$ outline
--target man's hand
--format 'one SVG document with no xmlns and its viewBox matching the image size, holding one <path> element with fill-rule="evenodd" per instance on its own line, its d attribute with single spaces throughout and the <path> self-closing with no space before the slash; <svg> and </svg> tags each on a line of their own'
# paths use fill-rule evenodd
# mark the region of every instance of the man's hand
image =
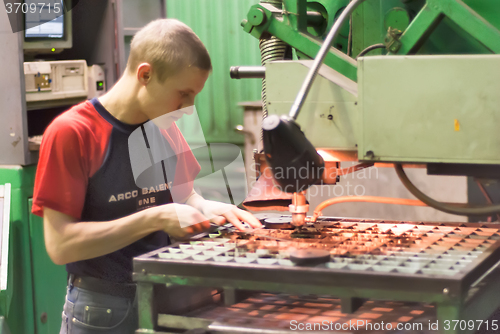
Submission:
<svg viewBox="0 0 500 334">
<path fill-rule="evenodd" d="M 199 208 L 205 217 L 209 218 L 211 222 L 220 225 L 229 222 L 239 229 L 243 231 L 244 229 L 241 221 L 248 223 L 251 227 L 256 228 L 262 227 L 262 224 L 250 213 L 242 210 L 238 208 L 234 205 L 213 201 L 207 200 L 203 200 Z"/>
<path fill-rule="evenodd" d="M 185 238 L 191 234 L 200 233 L 204 231 L 210 227 L 209 219 L 196 209 L 188 205 L 174 203 L 160 206 L 148 209 L 153 211 L 159 224 L 160 224 L 159 229 L 167 233 L 175 239 L 180 239 Z"/>
<path fill-rule="evenodd" d="M 240 221 L 245 222 L 254 228 L 259 228 L 263 225 L 250 213 L 242 210 L 233 205 L 214 201 L 206 200 L 192 189 L 192 192 L 185 198 L 184 203 L 197 209 L 214 224 L 221 225 L 227 222 L 229 222 L 242 231 L 246 230 Z"/>
</svg>

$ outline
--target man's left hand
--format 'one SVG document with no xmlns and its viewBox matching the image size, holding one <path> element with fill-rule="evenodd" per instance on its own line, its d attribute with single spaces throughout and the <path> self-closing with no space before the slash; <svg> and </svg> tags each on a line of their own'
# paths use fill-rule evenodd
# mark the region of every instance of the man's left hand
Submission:
<svg viewBox="0 0 500 334">
<path fill-rule="evenodd" d="M 201 213 L 209 219 L 213 223 L 218 225 L 222 225 L 227 222 L 231 223 L 240 230 L 244 231 L 245 229 L 241 222 L 245 222 L 254 228 L 259 228 L 263 225 L 250 213 L 246 211 L 240 209 L 234 205 L 209 200 L 205 200 L 201 207 Z"/>
</svg>

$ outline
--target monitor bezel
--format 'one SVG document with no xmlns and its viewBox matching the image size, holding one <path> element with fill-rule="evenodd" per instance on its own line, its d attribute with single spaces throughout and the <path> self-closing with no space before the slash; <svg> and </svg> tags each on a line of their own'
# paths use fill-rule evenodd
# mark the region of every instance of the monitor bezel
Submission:
<svg viewBox="0 0 500 334">
<path fill-rule="evenodd" d="M 63 14 L 60 15 L 63 16 L 63 37 L 26 37 L 26 15 L 23 13 L 23 23 L 24 27 L 23 34 L 23 48 L 25 54 L 49 54 L 58 53 L 66 49 L 72 48 L 72 17 L 71 10 L 66 10 L 67 8 L 71 8 L 71 0 L 60 0 L 63 4 Z"/>
</svg>

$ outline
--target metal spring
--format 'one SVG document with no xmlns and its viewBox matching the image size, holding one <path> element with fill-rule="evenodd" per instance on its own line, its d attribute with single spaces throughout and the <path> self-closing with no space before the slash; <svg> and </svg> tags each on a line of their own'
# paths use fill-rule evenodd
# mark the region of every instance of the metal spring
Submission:
<svg viewBox="0 0 500 334">
<path fill-rule="evenodd" d="M 287 46 L 284 42 L 273 36 L 261 39 L 259 45 L 261 53 L 261 62 L 262 66 L 271 61 L 276 60 L 282 60 L 284 59 Z M 261 93 L 263 109 L 262 116 L 262 120 L 268 116 L 267 104 L 266 83 L 265 77 L 262 81 L 262 89 Z M 283 0 L 261 0 L 260 3 L 268 3 L 278 8 L 282 8 L 283 4 Z M 261 128 L 261 143 L 263 140 L 263 131 Z"/>
<path fill-rule="evenodd" d="M 262 66 L 271 61 L 284 59 L 287 47 L 286 43 L 273 36 L 269 37 L 271 38 L 261 39 L 259 44 L 261 52 L 261 60 Z M 262 115 L 264 120 L 268 115 L 267 105 L 266 82 L 265 77 L 262 81 L 262 95 L 263 113 Z M 261 133 L 261 140 L 262 138 L 262 131 Z"/>
</svg>

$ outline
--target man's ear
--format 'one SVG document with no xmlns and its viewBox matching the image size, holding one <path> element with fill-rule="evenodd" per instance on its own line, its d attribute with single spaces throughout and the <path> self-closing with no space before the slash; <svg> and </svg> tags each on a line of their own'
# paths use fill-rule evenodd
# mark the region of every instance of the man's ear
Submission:
<svg viewBox="0 0 500 334">
<path fill-rule="evenodd" d="M 150 64 L 148 63 L 142 63 L 138 66 L 137 71 L 137 78 L 139 82 L 143 85 L 147 85 L 150 81 L 152 77 L 152 68 Z"/>
</svg>

